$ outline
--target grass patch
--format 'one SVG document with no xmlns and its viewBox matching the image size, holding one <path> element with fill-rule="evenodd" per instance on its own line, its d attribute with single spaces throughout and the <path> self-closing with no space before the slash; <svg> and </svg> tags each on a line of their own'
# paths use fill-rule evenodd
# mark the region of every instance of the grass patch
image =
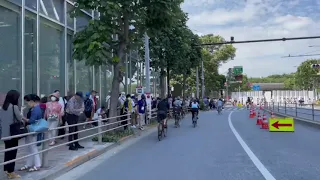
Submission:
<svg viewBox="0 0 320 180">
<path fill-rule="evenodd" d="M 103 134 L 102 138 L 102 142 L 118 142 L 121 138 L 129 136 L 134 134 L 134 133 L 132 129 L 128 130 L 124 130 L 118 131 L 107 132 Z M 98 136 L 96 136 L 91 140 L 94 141 L 98 141 Z"/>
</svg>

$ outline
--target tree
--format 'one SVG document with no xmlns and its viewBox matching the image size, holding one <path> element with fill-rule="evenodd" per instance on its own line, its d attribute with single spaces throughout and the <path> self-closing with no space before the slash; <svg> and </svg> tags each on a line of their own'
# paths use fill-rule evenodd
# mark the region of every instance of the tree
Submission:
<svg viewBox="0 0 320 180">
<path fill-rule="evenodd" d="M 224 89 L 225 76 L 218 74 L 218 69 L 221 64 L 226 62 L 229 60 L 234 58 L 236 50 L 232 45 L 221 45 L 217 46 L 207 46 L 201 49 L 201 56 L 204 63 L 204 69 L 205 83 L 206 95 L 211 95 L 215 92 L 221 90 L 219 89 Z M 216 43 L 226 41 L 220 36 L 215 36 L 211 34 L 200 36 L 200 43 Z M 191 69 L 191 73 L 187 80 L 187 84 L 193 87 L 189 89 L 189 93 L 196 91 L 196 71 Z M 198 74 L 201 75 L 201 70 Z"/>
<path fill-rule="evenodd" d="M 100 16 L 90 21 L 89 25 L 75 35 L 73 57 L 79 61 L 85 61 L 86 65 L 99 65 L 112 64 L 114 72 L 112 83 L 110 116 L 116 116 L 117 110 L 118 95 L 120 88 L 120 82 L 122 82 L 125 68 L 124 64 L 125 60 L 124 56 L 132 46 L 141 44 L 142 38 L 145 32 L 152 36 L 162 29 L 172 25 L 174 19 L 172 15 L 180 8 L 181 1 L 173 1 L 169 2 L 163 1 L 137 0 L 113 0 L 103 1 L 81 0 L 77 0 L 75 6 L 74 15 L 80 15 L 81 9 L 93 9 L 99 12 Z"/>
<path fill-rule="evenodd" d="M 161 86 L 160 96 L 163 97 L 165 96 L 165 84 L 164 80 L 167 76 L 168 92 L 170 92 L 169 86 L 170 82 L 170 71 L 174 71 L 177 72 L 177 67 L 182 66 L 181 62 L 189 63 L 190 59 L 189 53 L 191 49 L 191 42 L 193 39 L 188 40 L 188 38 L 192 38 L 193 33 L 188 29 L 186 25 L 187 17 L 185 13 L 180 9 L 178 9 L 174 16 L 175 22 L 172 26 L 164 29 L 158 32 L 156 36 L 150 39 L 150 47 L 151 67 L 155 69 L 159 69 L 160 73 L 160 88 Z"/>
<path fill-rule="evenodd" d="M 295 74 L 295 83 L 298 88 L 307 90 L 311 90 L 315 88 L 315 84 L 318 82 L 318 78 L 317 77 L 318 69 L 312 68 L 312 64 L 316 64 L 320 63 L 320 60 L 315 59 L 311 59 L 303 62 L 298 66 L 297 71 Z"/>
</svg>

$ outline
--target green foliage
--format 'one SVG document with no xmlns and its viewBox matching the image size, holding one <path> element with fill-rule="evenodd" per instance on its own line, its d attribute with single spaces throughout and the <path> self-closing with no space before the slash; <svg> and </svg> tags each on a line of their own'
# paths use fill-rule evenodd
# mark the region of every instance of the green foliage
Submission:
<svg viewBox="0 0 320 180">
<path fill-rule="evenodd" d="M 296 86 L 300 89 L 311 90 L 317 86 L 319 85 L 319 76 L 316 74 L 320 71 L 319 70 L 311 67 L 312 64 L 316 64 L 320 63 L 320 60 L 315 59 L 311 59 L 303 62 L 298 66 L 297 71 L 295 74 L 295 82 Z"/>
<path fill-rule="evenodd" d="M 104 133 L 102 137 L 102 142 L 117 142 L 122 138 L 132 135 L 134 134 L 132 133 L 134 133 L 132 129 L 128 130 L 116 131 L 113 131 Z M 96 136 L 91 140 L 94 141 L 98 141 L 98 137 Z"/>
</svg>

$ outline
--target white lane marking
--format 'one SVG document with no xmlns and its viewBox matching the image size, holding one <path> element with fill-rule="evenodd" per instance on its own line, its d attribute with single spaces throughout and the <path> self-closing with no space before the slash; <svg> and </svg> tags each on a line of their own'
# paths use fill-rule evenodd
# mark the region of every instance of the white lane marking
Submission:
<svg viewBox="0 0 320 180">
<path fill-rule="evenodd" d="M 275 178 L 267 169 L 261 162 L 248 146 L 245 142 L 241 137 L 237 131 L 234 127 L 232 123 L 231 116 L 233 112 L 230 112 L 228 118 L 228 120 L 229 126 L 235 136 L 240 144 L 247 154 L 251 160 L 260 172 L 264 177 L 267 180 L 276 180 Z"/>
</svg>

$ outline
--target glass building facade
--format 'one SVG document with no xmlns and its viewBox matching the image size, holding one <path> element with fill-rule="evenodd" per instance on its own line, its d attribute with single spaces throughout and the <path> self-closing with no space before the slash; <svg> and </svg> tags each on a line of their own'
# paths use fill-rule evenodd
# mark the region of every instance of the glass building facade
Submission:
<svg viewBox="0 0 320 180">
<path fill-rule="evenodd" d="M 65 95 L 72 94 L 77 91 L 87 92 L 93 89 L 98 91 L 102 101 L 111 90 L 112 70 L 112 66 L 96 66 L 92 67 L 86 66 L 84 62 L 75 61 L 72 57 L 72 39 L 75 32 L 82 30 L 97 13 L 83 9 L 81 16 L 72 19 L 69 12 L 73 9 L 74 0 L 0 0 L 0 105 L 1 105 L 8 90 L 15 89 L 21 93 L 21 97 L 30 93 L 35 93 L 41 96 L 46 96 L 52 93 L 56 88 L 60 90 L 61 95 Z"/>
</svg>

